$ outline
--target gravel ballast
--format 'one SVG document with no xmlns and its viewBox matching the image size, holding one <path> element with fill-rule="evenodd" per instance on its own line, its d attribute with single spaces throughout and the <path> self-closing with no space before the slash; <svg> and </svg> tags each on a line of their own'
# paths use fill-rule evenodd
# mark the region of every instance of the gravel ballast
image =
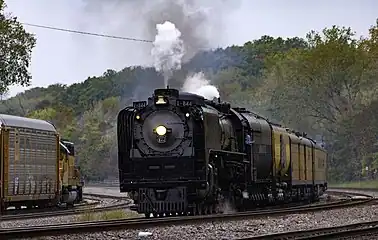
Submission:
<svg viewBox="0 0 378 240">
<path fill-rule="evenodd" d="M 378 220 L 377 210 L 378 206 L 365 206 L 346 209 L 342 209 L 302 214 L 297 214 L 275 217 L 269 217 L 251 220 L 247 220 L 207 223 L 203 224 L 159 227 L 144 229 L 132 230 L 114 231 L 84 234 L 67 235 L 54 237 L 44 237 L 38 239 L 63 239 L 67 240 L 92 239 L 137 239 L 139 231 L 150 232 L 153 234 L 145 239 L 167 239 L 171 240 L 178 239 L 182 240 L 205 239 L 231 239 L 266 234 L 277 233 L 287 231 L 303 230 L 315 228 L 338 226 L 347 224 L 351 224 L 366 221 Z"/>
<path fill-rule="evenodd" d="M 178 239 L 182 240 L 189 239 L 231 239 L 252 236 L 290 231 L 303 230 L 316 228 L 338 226 L 366 221 L 378 220 L 378 205 L 368 205 L 344 209 L 338 209 L 311 213 L 295 214 L 281 216 L 223 222 L 218 222 L 190 225 L 185 225 L 158 227 L 145 229 L 115 231 L 81 234 L 64 235 L 38 238 L 39 239 L 53 240 L 58 239 L 72 240 L 87 239 L 138 239 L 139 232 L 149 232 L 153 235 L 141 239 L 166 239 L 173 240 Z M 69 216 L 57 217 L 56 221 L 52 222 L 52 218 L 31 220 L 29 221 L 44 221 L 49 224 L 66 223 L 72 222 L 74 217 Z M 28 220 L 23 221 L 10 227 L 25 227 Z M 377 195 L 377 193 L 368 193 L 361 191 L 365 194 Z M 373 236 L 372 239 L 377 239 Z M 363 239 L 370 239 L 369 237 Z M 42 223 L 41 225 L 47 225 Z"/>
<path fill-rule="evenodd" d="M 47 225 L 64 224 L 69 224 L 75 222 L 79 222 L 80 220 L 77 216 L 81 214 L 73 214 L 75 215 L 71 215 L 52 217 L 39 218 L 33 219 L 11 220 L 1 220 L 0 225 L 0 229 L 9 228 L 20 227 L 43 226 Z M 111 198 L 101 197 L 103 198 L 97 197 L 91 197 L 91 198 L 99 200 L 100 202 L 94 206 L 92 206 L 92 211 L 95 211 L 96 208 L 102 208 L 108 206 L 113 206 L 118 204 L 127 203 L 128 201 L 127 199 L 123 200 Z"/>
</svg>

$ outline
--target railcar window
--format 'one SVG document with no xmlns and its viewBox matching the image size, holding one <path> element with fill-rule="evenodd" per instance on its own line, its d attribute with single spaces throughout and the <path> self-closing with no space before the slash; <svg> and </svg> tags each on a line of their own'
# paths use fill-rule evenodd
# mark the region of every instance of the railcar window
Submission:
<svg viewBox="0 0 378 240">
<path fill-rule="evenodd" d="M 316 159 L 318 167 L 319 168 L 321 169 L 323 166 L 322 161 L 322 157 L 318 155 L 320 154 L 318 152 L 316 155 Z"/>
<path fill-rule="evenodd" d="M 74 146 L 69 146 L 71 145 L 67 146 L 67 150 L 68 149 L 70 153 L 69 154 L 70 156 L 74 156 Z"/>
</svg>

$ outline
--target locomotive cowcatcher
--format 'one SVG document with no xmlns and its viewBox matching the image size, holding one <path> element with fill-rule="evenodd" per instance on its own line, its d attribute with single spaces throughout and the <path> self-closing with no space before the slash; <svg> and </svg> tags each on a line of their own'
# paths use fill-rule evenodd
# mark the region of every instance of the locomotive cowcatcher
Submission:
<svg viewBox="0 0 378 240">
<path fill-rule="evenodd" d="M 191 214 L 193 215 L 223 212 L 226 204 L 238 211 L 246 210 L 262 204 L 278 204 L 286 202 L 305 200 L 311 201 L 317 200 L 327 188 L 326 175 L 326 167 L 327 153 L 320 145 L 305 135 L 272 123 L 260 116 L 243 108 L 232 107 L 229 103 L 221 102 L 220 99 L 211 101 L 198 95 L 167 88 L 155 90 L 153 95 L 146 101 L 135 102 L 119 112 L 117 122 L 119 179 L 121 192 L 127 192 L 134 201 L 136 212 L 155 216 Z"/>
</svg>

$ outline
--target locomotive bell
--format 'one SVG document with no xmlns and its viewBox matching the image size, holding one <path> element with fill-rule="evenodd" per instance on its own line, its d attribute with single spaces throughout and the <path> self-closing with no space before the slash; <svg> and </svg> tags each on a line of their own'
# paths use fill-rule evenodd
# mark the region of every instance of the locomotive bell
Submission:
<svg viewBox="0 0 378 240">
<path fill-rule="evenodd" d="M 169 88 L 167 89 L 155 89 L 154 92 L 154 96 L 156 97 L 160 96 L 167 97 L 171 97 L 178 98 L 179 96 L 179 91 L 176 89 Z"/>
<path fill-rule="evenodd" d="M 156 102 L 155 100 L 155 104 L 160 105 L 168 103 L 167 102 L 164 97 L 165 96 L 158 96 Z"/>
<path fill-rule="evenodd" d="M 154 100 L 155 105 L 164 105 L 169 104 L 169 98 L 178 98 L 179 96 L 179 91 L 176 89 L 172 89 L 168 88 L 166 89 L 155 89 L 153 98 Z"/>
</svg>

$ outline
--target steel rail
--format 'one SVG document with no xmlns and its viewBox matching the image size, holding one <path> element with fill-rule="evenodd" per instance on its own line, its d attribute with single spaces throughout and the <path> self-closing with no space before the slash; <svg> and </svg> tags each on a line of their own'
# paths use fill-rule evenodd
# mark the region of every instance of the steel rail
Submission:
<svg viewBox="0 0 378 240">
<path fill-rule="evenodd" d="M 378 233 L 378 221 L 371 221 L 367 222 L 364 222 L 333 227 L 322 228 L 294 231 L 272 234 L 267 235 L 263 235 L 241 238 L 235 240 L 258 240 L 262 239 L 267 240 L 283 240 L 294 239 L 298 240 L 311 239 L 315 240 L 316 239 L 324 239 L 335 238 L 356 236 L 360 236 L 366 234 L 374 233 Z"/>
<path fill-rule="evenodd" d="M 293 207 L 285 209 L 250 211 L 231 214 L 224 214 L 176 217 L 154 218 L 150 219 L 138 218 L 90 222 L 86 222 L 67 224 L 62 224 L 46 226 L 41 226 L 22 228 L 12 228 L 0 230 L 0 239 L 11 239 L 27 237 L 34 237 L 82 233 L 106 231 L 152 227 L 175 224 L 174 225 L 194 223 L 237 220 L 255 217 L 261 217 L 287 214 L 294 213 L 301 213 L 354 206 L 367 203 L 375 199 L 370 196 L 363 194 L 357 194 L 368 197 L 365 199 L 354 200 L 350 198 L 349 200 L 343 200 L 327 204 L 322 204 L 304 207 L 304 206 Z"/>
<path fill-rule="evenodd" d="M 348 190 L 353 191 L 370 192 L 378 192 L 378 188 L 357 188 L 341 187 L 333 187 L 328 189 L 331 189 L 329 190 L 341 191 Z"/>
</svg>

